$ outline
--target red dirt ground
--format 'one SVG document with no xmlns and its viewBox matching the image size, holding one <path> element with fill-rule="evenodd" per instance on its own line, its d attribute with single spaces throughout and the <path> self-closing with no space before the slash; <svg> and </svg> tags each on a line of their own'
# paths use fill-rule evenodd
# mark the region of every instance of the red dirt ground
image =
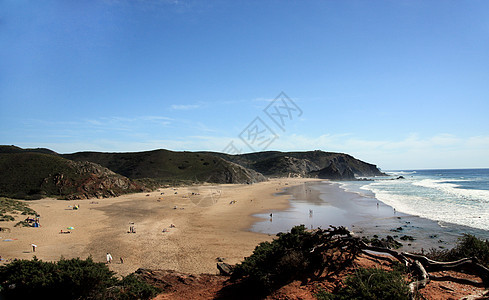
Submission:
<svg viewBox="0 0 489 300">
<path fill-rule="evenodd" d="M 248 294 L 244 295 L 242 290 L 233 289 L 233 283 L 229 282 L 229 277 L 224 276 L 207 274 L 193 275 L 161 270 L 140 270 L 139 272 L 144 279 L 150 283 L 162 288 L 165 292 L 153 298 L 158 300 L 169 299 L 181 300 L 194 299 L 258 299 L 261 297 L 253 297 Z M 337 275 L 331 276 L 317 280 L 309 280 L 306 282 L 294 281 L 280 288 L 264 299 L 272 300 L 279 299 L 296 299 L 311 300 L 316 299 L 313 295 L 321 289 L 328 291 L 332 291 L 343 284 L 343 279 L 348 275 L 353 273 L 356 269 L 361 267 L 365 268 L 372 267 L 390 269 L 391 264 L 387 261 L 374 259 L 361 255 L 355 260 L 353 264 L 342 271 Z M 425 288 L 421 289 L 420 293 L 424 299 L 463 299 L 470 296 L 482 296 L 486 290 L 482 287 L 477 287 L 465 285 L 450 281 L 437 281 L 431 280 Z M 447 275 L 482 282 L 479 278 L 474 276 L 462 273 L 449 271 L 451 272 L 441 272 L 431 274 L 439 276 Z"/>
</svg>

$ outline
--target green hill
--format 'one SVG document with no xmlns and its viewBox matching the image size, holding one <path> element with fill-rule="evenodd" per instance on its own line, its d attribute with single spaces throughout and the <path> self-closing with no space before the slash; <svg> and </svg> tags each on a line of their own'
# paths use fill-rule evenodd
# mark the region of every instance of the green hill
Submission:
<svg viewBox="0 0 489 300">
<path fill-rule="evenodd" d="M 49 149 L 43 148 L 28 148 L 26 149 L 22 148 L 12 145 L 11 146 L 5 145 L 0 145 L 0 153 L 23 153 L 30 152 L 48 154 L 54 155 L 58 155 L 58 153 Z"/>
<path fill-rule="evenodd" d="M 132 179 L 138 179 L 149 178 L 155 180 L 160 183 L 173 183 L 177 182 L 198 183 L 206 182 L 217 183 L 251 183 L 265 180 L 263 175 L 239 165 L 215 156 L 204 153 L 184 152 L 178 152 L 166 150 L 154 150 L 154 151 L 123 153 L 81 152 L 63 155 L 63 157 L 76 161 L 90 161 L 104 166 L 117 173 Z"/>
<path fill-rule="evenodd" d="M 108 197 L 132 192 L 136 192 L 166 184 L 221 183 L 252 183 L 266 180 L 265 175 L 271 177 L 283 177 L 290 176 L 313 177 L 341 180 L 350 180 L 358 176 L 375 176 L 384 174 L 374 165 L 364 162 L 346 154 L 320 151 L 290 152 L 269 151 L 235 155 L 213 152 L 178 152 L 160 149 L 152 151 L 124 153 L 82 152 L 70 154 L 60 154 L 45 148 L 25 149 L 14 146 L 0 146 L 0 196 L 31 199 L 49 196 L 68 198 Z"/>
<path fill-rule="evenodd" d="M 274 177 L 299 176 L 304 177 L 316 177 L 330 179 L 354 179 L 354 176 L 375 176 L 384 175 L 376 166 L 357 159 L 347 154 L 318 151 L 296 152 L 284 152 L 272 151 L 251 153 L 239 155 L 232 155 L 215 152 L 178 152 L 160 149 L 152 151 L 127 153 L 81 152 L 61 155 L 66 158 L 77 161 L 90 161 L 104 166 L 117 173 L 132 179 L 150 178 L 160 183 L 186 182 L 191 183 L 205 182 L 222 183 L 236 183 L 257 182 L 265 179 L 262 175 Z"/>
<path fill-rule="evenodd" d="M 94 197 L 105 197 L 114 196 L 126 193 L 142 191 L 144 187 L 123 176 L 116 174 L 108 169 L 90 162 L 75 162 L 56 155 L 25 151 L 9 152 L 0 154 L 0 196 L 27 199 L 37 199 L 48 196 L 59 197 L 67 199 L 80 199 Z"/>
<path fill-rule="evenodd" d="M 210 154 L 215 155 L 249 168 L 268 176 L 293 176 L 314 177 L 318 176 L 318 172 L 329 167 L 336 169 L 342 174 L 349 174 L 350 170 L 357 176 L 380 176 L 385 175 L 375 165 L 361 161 L 347 154 L 341 153 L 327 152 L 316 150 L 317 151 L 293 152 L 285 152 L 273 151 L 259 152 L 237 155 L 230 155 L 222 153 L 208 152 L 204 152 Z M 330 179 L 339 179 L 335 177 Z M 343 179 L 352 179 L 350 177 Z"/>
</svg>

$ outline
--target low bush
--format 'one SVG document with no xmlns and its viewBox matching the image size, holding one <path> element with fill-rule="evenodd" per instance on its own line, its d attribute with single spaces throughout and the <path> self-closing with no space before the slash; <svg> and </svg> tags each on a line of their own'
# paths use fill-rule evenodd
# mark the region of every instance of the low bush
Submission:
<svg viewBox="0 0 489 300">
<path fill-rule="evenodd" d="M 261 242 L 255 249 L 252 255 L 248 257 L 240 264 L 236 265 L 232 277 L 233 279 L 245 277 L 252 285 L 263 291 L 269 290 L 276 285 L 284 283 L 297 275 L 305 272 L 310 263 L 304 254 L 306 246 L 305 242 L 311 234 L 306 231 L 305 225 L 293 227 L 290 233 L 278 233 L 278 238 L 270 242 Z"/>
<path fill-rule="evenodd" d="M 130 274 L 122 279 L 119 287 L 113 295 L 108 296 L 109 299 L 125 300 L 140 299 L 149 299 L 154 297 L 159 291 L 159 289 L 145 282 L 140 280 L 135 274 Z"/>
<path fill-rule="evenodd" d="M 131 298 L 122 298 L 116 297 L 111 299 L 147 299 L 157 294 L 155 289 L 134 277 L 127 277 L 122 280 L 117 279 L 104 263 L 94 262 L 90 257 L 84 260 L 78 258 L 67 260 L 62 258 L 59 262 L 44 262 L 35 258 L 31 260 L 19 260 L 0 267 L 0 294 L 7 299 L 45 298 L 50 299 L 107 299 L 111 295 L 123 296 L 128 295 L 135 296 Z"/>
<path fill-rule="evenodd" d="M 300 280 L 321 275 L 324 271 L 333 272 L 348 264 L 355 258 L 357 251 L 353 244 L 353 240 L 338 240 L 338 236 L 351 234 L 346 228 L 341 227 L 324 230 L 307 231 L 303 224 L 292 228 L 289 233 L 279 233 L 274 241 L 260 243 L 255 249 L 252 255 L 236 266 L 232 275 L 232 279 L 242 279 L 256 289 L 266 293 L 276 288 L 295 280 Z"/>
<path fill-rule="evenodd" d="M 405 277 L 406 279 L 405 273 L 399 270 L 387 271 L 382 269 L 372 268 L 360 268 L 354 274 L 347 277 L 344 283 L 345 285 L 333 294 L 322 291 L 316 294 L 316 298 L 322 300 L 347 300 L 354 299 L 371 300 L 409 299 L 409 290 Z"/>
<path fill-rule="evenodd" d="M 1 221 L 12 221 L 16 219 L 12 216 L 10 214 L 33 215 L 38 214 L 26 204 L 22 201 L 11 199 L 3 197 L 0 197 L 0 215 Z"/>
<path fill-rule="evenodd" d="M 444 250 L 432 249 L 425 255 L 433 260 L 444 261 L 453 261 L 464 258 L 476 257 L 479 261 L 479 262 L 489 268 L 489 241 L 480 239 L 470 234 L 464 234 L 459 240 L 454 248 Z"/>
</svg>

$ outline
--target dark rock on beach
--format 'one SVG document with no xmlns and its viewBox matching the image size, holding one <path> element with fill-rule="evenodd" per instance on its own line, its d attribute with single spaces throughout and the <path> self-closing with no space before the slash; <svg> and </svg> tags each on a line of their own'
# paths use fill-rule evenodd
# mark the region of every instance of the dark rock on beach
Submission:
<svg viewBox="0 0 489 300">
<path fill-rule="evenodd" d="M 314 175 L 318 178 L 322 179 L 343 180 L 350 180 L 355 179 L 355 176 L 351 168 L 348 166 L 342 171 L 337 167 L 335 163 L 332 162 L 329 166 L 320 170 L 316 172 L 312 172 L 309 174 Z"/>
<path fill-rule="evenodd" d="M 217 268 L 219 271 L 221 275 L 230 276 L 232 275 L 233 271 L 233 266 L 224 262 L 218 262 L 217 264 Z"/>
</svg>

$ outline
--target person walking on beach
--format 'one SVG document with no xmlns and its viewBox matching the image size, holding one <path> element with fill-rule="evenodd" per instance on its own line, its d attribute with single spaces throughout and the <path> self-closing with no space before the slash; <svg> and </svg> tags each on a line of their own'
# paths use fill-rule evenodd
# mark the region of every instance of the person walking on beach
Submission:
<svg viewBox="0 0 489 300">
<path fill-rule="evenodd" d="M 110 253 L 107 252 L 106 257 L 107 262 L 108 264 L 111 263 L 112 259 L 113 259 Z"/>
<path fill-rule="evenodd" d="M 32 251 L 35 252 L 36 251 L 37 245 L 33 244 L 31 244 L 32 248 Z"/>
</svg>

